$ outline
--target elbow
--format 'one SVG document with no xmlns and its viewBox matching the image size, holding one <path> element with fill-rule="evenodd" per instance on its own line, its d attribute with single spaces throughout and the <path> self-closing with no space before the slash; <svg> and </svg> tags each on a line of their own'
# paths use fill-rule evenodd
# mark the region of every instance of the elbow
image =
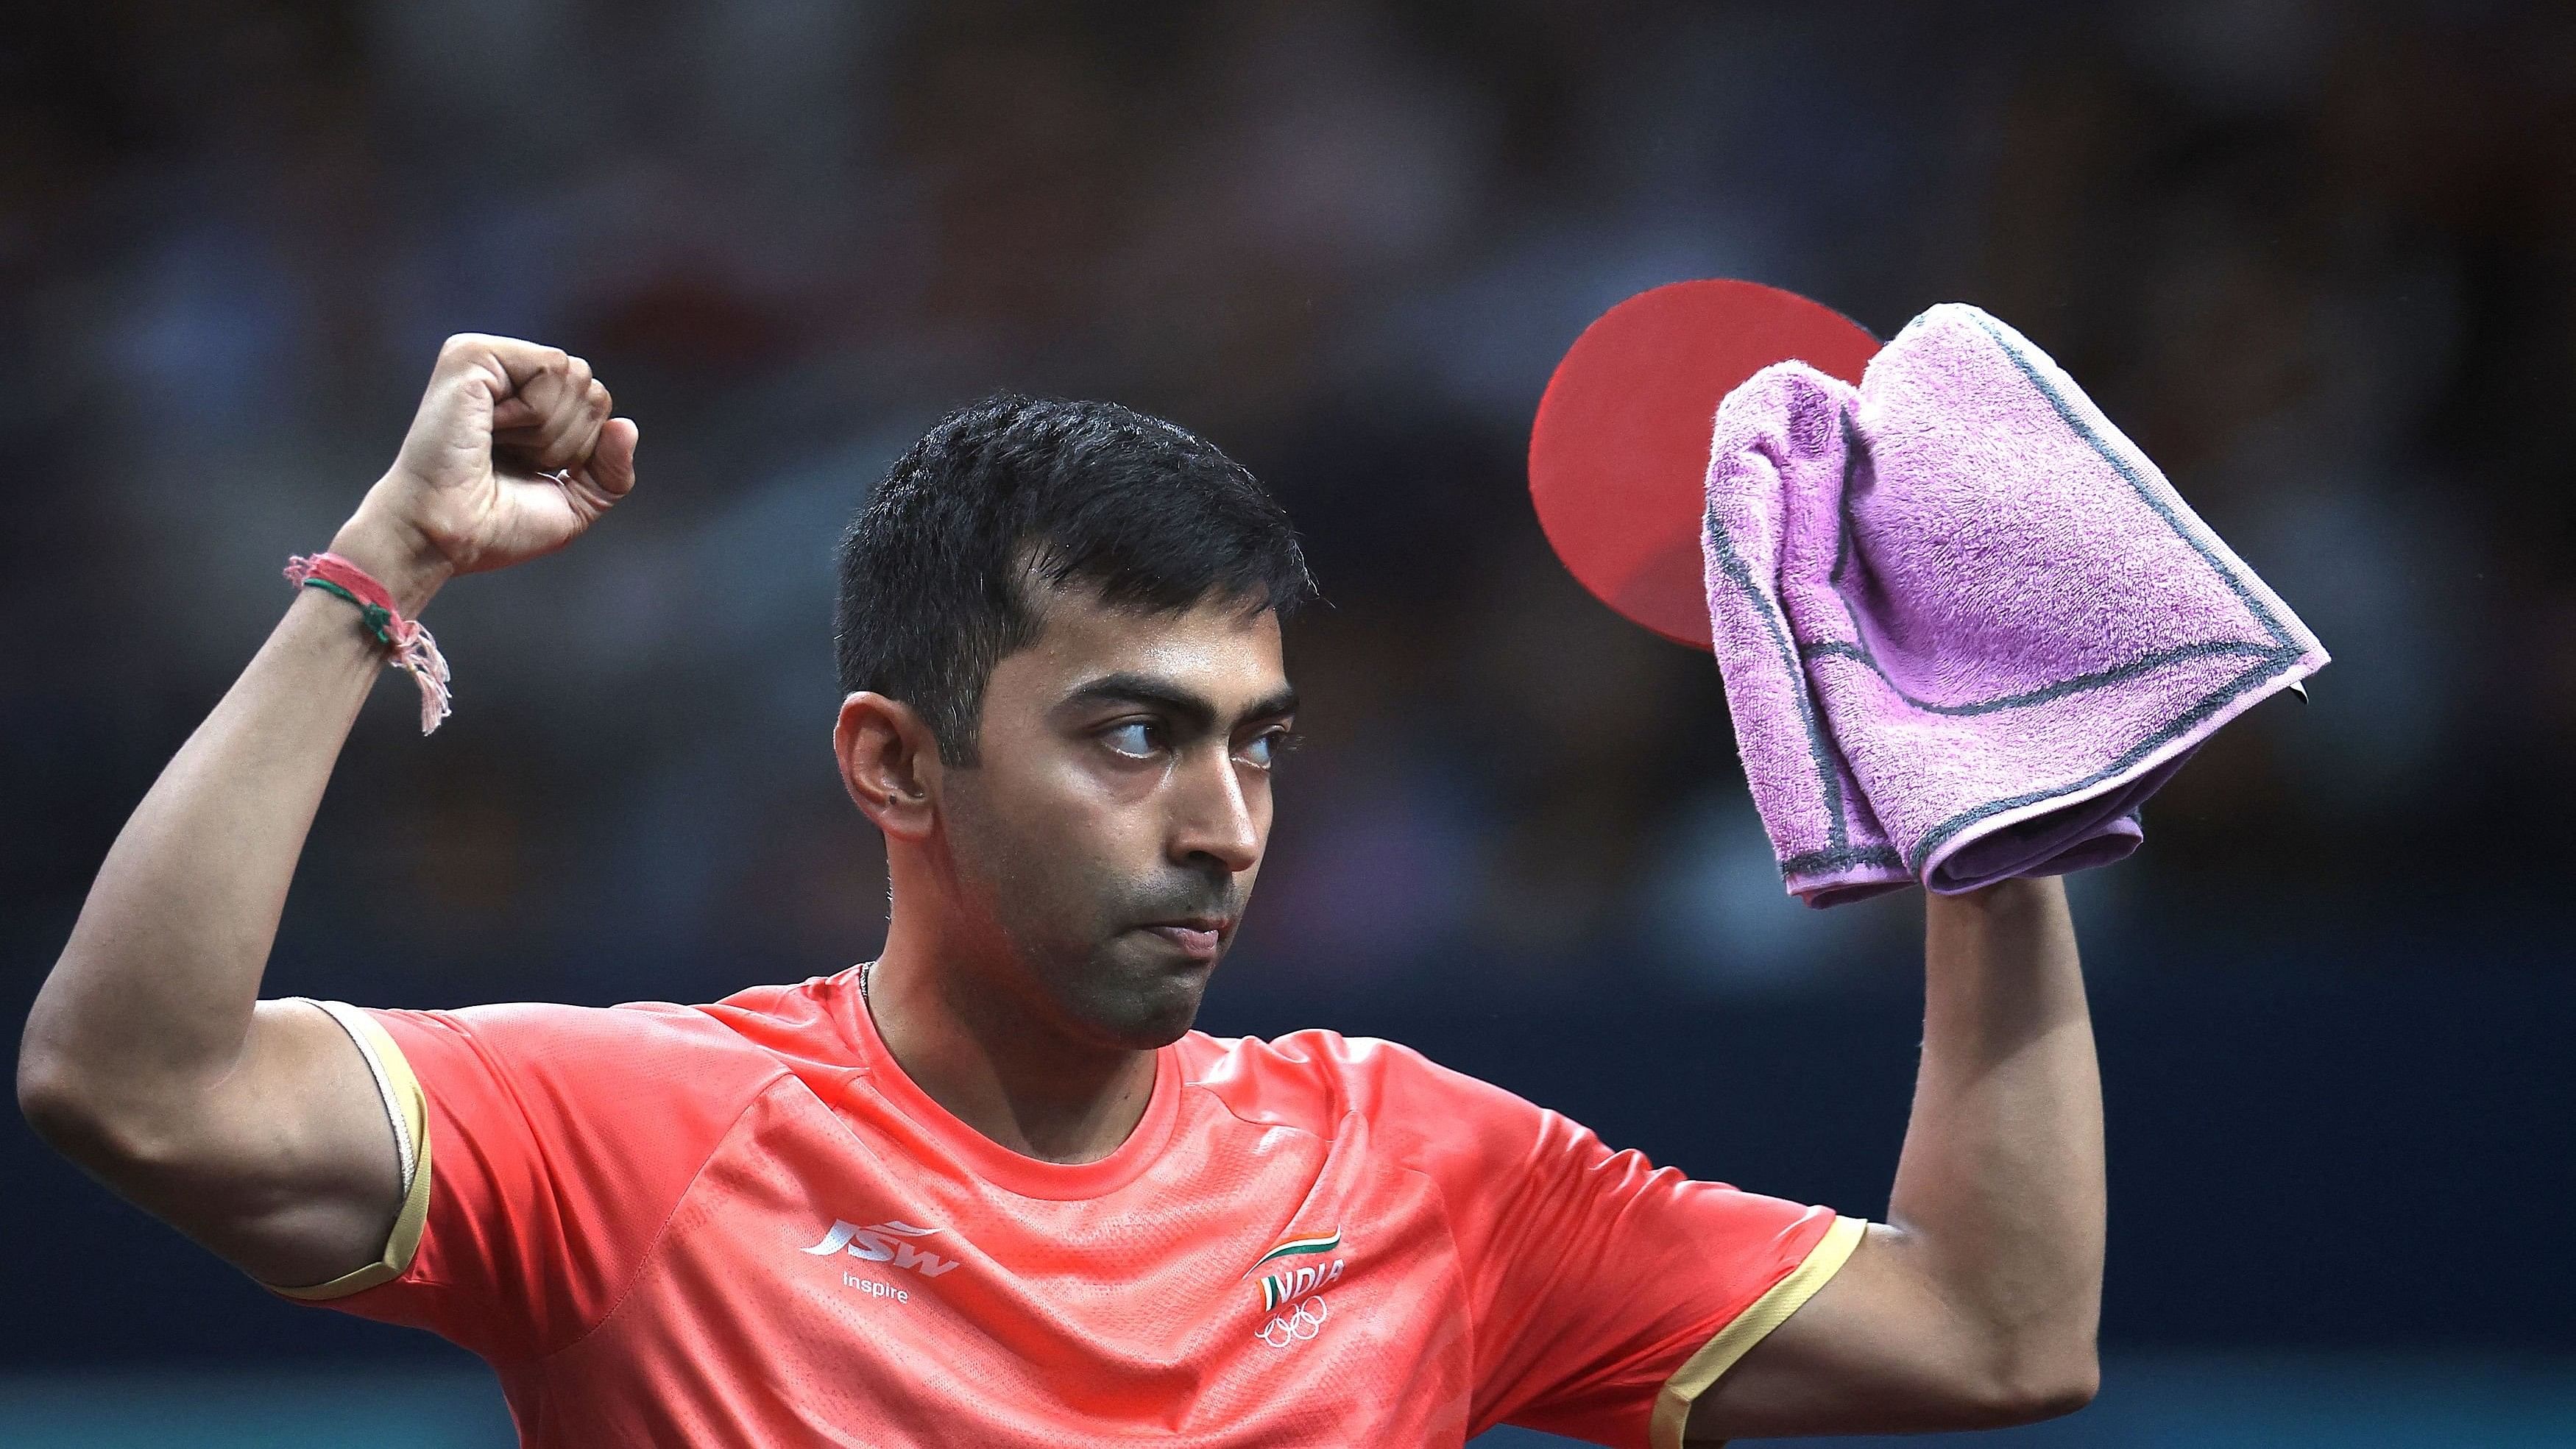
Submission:
<svg viewBox="0 0 2576 1449">
<path fill-rule="evenodd" d="M 79 1158 L 89 1155 L 89 1150 L 113 1137 L 93 1092 L 87 1088 L 85 1076 L 68 1056 L 38 1040 L 31 1030 L 22 1041 L 15 1081 L 17 1103 L 22 1116 L 39 1138 L 63 1154 Z"/>
<path fill-rule="evenodd" d="M 111 1180 L 128 1169 L 147 1169 L 164 1164 L 174 1146 L 166 1134 L 151 1130 L 149 1119 L 102 1091 L 97 1074 L 68 1053 L 45 1046 L 31 1031 L 22 1043 L 15 1084 L 18 1110 L 37 1136 L 64 1157 Z"/>
<path fill-rule="evenodd" d="M 82 1042 L 48 981 L 48 991 L 41 992 L 23 1028 L 15 1076 L 16 1101 L 21 1115 L 37 1136 L 56 1151 L 95 1173 L 128 1156 L 140 1154 L 146 1145 L 136 1131 L 130 1092 L 118 1092 L 119 1074 L 106 1070 Z M 58 980 L 68 967 L 68 957 L 54 972 Z"/>
<path fill-rule="evenodd" d="M 2098 1394 L 2100 1379 L 2098 1363 L 2088 1354 L 2082 1363 L 2069 1365 L 2060 1371 L 2016 1385 L 2011 1404 L 2016 1424 L 2034 1423 L 2071 1414 L 2090 1405 Z"/>
<path fill-rule="evenodd" d="M 185 1176 L 204 1159 L 219 1073 L 189 1073 L 155 1062 L 138 1064 L 124 1056 L 103 1056 L 40 998 L 22 1034 L 15 1076 L 16 1104 L 32 1131 L 52 1149 L 117 1189 Z"/>
<path fill-rule="evenodd" d="M 2080 1343 L 2063 1343 L 2043 1348 L 2001 1355 L 1977 1392 L 1973 1412 L 1980 1428 L 1998 1428 L 2029 1424 L 2068 1415 L 2093 1403 L 2100 1386 L 2099 1357 L 2088 1333 Z"/>
<path fill-rule="evenodd" d="M 85 1112 L 86 1098 L 74 1055 L 64 1049 L 50 993 L 41 990 L 22 1028 L 15 1073 L 16 1100 L 21 1115 L 40 1138 L 58 1150 L 78 1135 Z M 54 973 L 59 976 L 63 969 L 58 963 Z"/>
<path fill-rule="evenodd" d="M 89 1115 L 75 1075 L 60 1058 L 31 1039 L 23 1041 L 16 1072 L 16 1100 L 22 1116 L 40 1138 L 60 1151 L 80 1138 Z"/>
</svg>

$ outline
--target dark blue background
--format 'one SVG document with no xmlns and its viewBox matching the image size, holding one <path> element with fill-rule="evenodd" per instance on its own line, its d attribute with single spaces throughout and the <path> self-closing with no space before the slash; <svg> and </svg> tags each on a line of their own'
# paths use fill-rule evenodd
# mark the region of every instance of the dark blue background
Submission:
<svg viewBox="0 0 2576 1449">
<path fill-rule="evenodd" d="M 1289 633 L 1311 744 L 1282 771 L 1277 840 L 1205 1024 L 1224 1032 L 1324 1025 L 1397 1037 L 1690 1171 L 1866 1214 L 1881 1211 L 1903 1128 L 1919 1016 L 1919 907 L 1905 899 L 1811 915 L 1786 902 L 1745 798 L 1714 667 L 1620 622 L 1556 569 L 1525 502 L 1525 429 L 1551 365 L 1590 317 L 1648 285 L 1729 274 L 1804 290 L 1887 334 L 1934 301 L 1979 302 L 2050 350 L 2335 652 L 2306 705 L 2276 699 L 2228 728 L 2150 805 L 2143 853 L 2076 883 L 2107 1072 L 2113 1199 L 2106 1338 L 2114 1352 L 2570 1353 L 2576 1008 L 2564 841 L 2576 787 L 2576 11 L 2544 5 L 1420 3 L 946 5 L 268 4 L 34 3 L 0 23 L 0 1019 L 20 1021 L 119 822 L 284 607 L 281 561 L 321 544 L 391 455 L 440 336 L 469 327 L 558 341 L 589 356 L 645 430 L 640 492 L 564 556 L 450 589 L 429 618 L 457 667 L 458 715 L 424 743 L 389 683 L 355 733 L 290 900 L 270 988 L 389 1005 L 709 998 L 864 960 L 882 937 L 882 857 L 830 774 L 830 545 L 885 463 L 938 410 L 997 386 L 1115 397 L 1199 428 L 1262 474 L 1300 522 L 1331 605 Z M 428 1354 L 426 1339 L 281 1304 L 77 1175 L 0 1113 L 0 1370 Z"/>
</svg>

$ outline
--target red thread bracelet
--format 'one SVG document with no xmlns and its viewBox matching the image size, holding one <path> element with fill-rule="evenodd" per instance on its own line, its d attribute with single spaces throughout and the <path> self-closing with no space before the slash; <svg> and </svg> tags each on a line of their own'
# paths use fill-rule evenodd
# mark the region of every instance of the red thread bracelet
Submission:
<svg viewBox="0 0 2576 1449">
<path fill-rule="evenodd" d="M 422 734 L 431 734 L 451 711 L 448 665 L 433 639 L 421 624 L 398 613 L 389 591 L 362 568 L 338 554 L 326 551 L 315 555 L 291 557 L 284 573 L 291 584 L 325 590 L 359 607 L 368 630 L 390 651 L 389 665 L 411 673 L 421 692 Z"/>
</svg>

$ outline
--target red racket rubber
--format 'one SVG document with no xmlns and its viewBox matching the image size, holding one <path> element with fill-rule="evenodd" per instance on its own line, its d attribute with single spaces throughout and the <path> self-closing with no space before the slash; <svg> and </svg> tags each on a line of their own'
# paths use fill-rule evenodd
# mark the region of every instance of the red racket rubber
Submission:
<svg viewBox="0 0 2576 1449">
<path fill-rule="evenodd" d="M 1583 585 L 1620 614 L 1666 638 L 1704 651 L 1713 648 L 1702 577 L 1701 542 L 1705 482 L 1715 411 L 1726 394 L 1766 365 L 1794 358 L 1854 384 L 1881 343 L 1862 327 L 1836 311 L 1791 292 L 1739 280 L 1698 280 L 1665 285 L 1631 297 L 1597 319 L 1578 337 L 1551 377 L 1534 420 L 1529 461 L 1531 494 L 1543 530 L 1560 559 Z"/>
</svg>

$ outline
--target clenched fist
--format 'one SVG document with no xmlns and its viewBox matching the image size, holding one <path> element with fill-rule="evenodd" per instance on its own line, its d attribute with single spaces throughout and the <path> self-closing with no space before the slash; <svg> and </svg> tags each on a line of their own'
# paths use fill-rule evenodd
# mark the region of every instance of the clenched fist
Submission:
<svg viewBox="0 0 2576 1449">
<path fill-rule="evenodd" d="M 406 613 L 416 612 L 449 576 L 500 568 L 562 548 L 632 489 L 638 430 L 631 420 L 611 416 L 611 396 L 584 361 L 555 348 L 494 336 L 463 334 L 447 339 L 397 458 L 332 544 L 387 585 Z"/>
</svg>

